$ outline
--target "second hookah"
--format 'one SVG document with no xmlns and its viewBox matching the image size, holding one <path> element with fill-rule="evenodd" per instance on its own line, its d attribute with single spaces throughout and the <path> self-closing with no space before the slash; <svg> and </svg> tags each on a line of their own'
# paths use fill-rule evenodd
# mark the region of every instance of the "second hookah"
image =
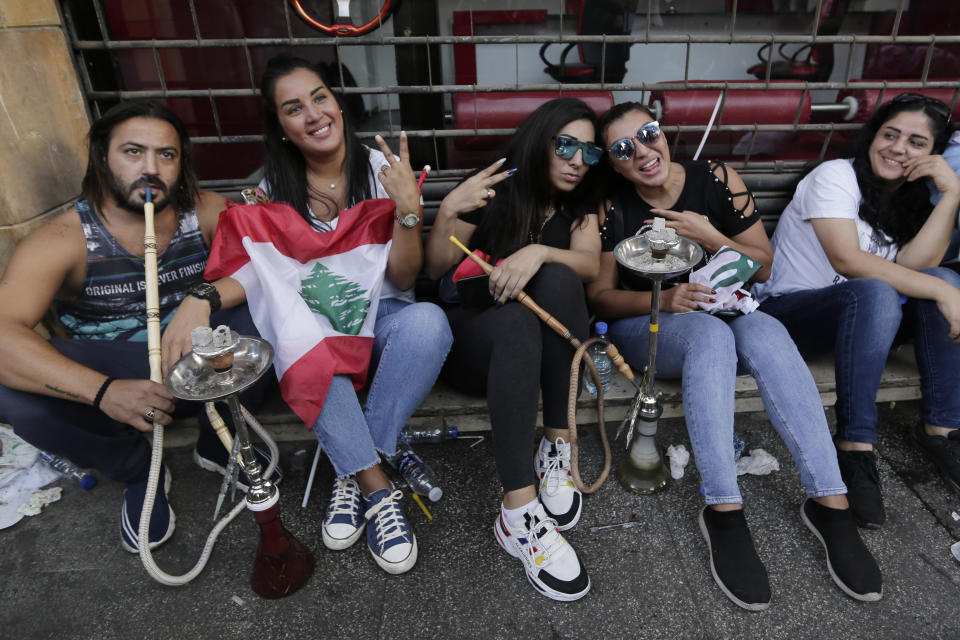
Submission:
<svg viewBox="0 0 960 640">
<path fill-rule="evenodd" d="M 633 236 L 623 240 L 614 248 L 614 256 L 618 264 L 621 281 L 628 286 L 640 284 L 639 279 L 652 280 L 648 359 L 640 390 L 634 398 L 631 409 L 618 430 L 617 437 L 629 423 L 627 438 L 629 453 L 618 466 L 616 474 L 622 485 L 635 493 L 652 494 L 665 488 L 669 477 L 655 441 L 659 419 L 663 410 L 659 393 L 655 392 L 654 384 L 655 380 L 660 297 L 662 281 L 682 275 L 698 264 L 703 257 L 703 250 L 697 243 L 677 235 L 675 229 L 665 227 L 665 218 L 655 218 L 653 225 L 645 225 Z M 637 430 L 637 438 L 630 444 L 635 426 Z"/>
</svg>

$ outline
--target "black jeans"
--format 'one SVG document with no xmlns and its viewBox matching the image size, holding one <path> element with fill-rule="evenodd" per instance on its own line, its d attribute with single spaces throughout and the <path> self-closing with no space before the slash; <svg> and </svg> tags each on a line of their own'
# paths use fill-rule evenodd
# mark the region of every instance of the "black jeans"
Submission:
<svg viewBox="0 0 960 640">
<path fill-rule="evenodd" d="M 151 458 L 151 448 L 144 434 L 129 425 L 115 421 L 92 406 L 62 399 L 10 389 L 0 384 L 0 420 L 12 425 L 16 434 L 39 449 L 68 458 L 82 468 L 95 469 L 108 478 L 122 482 L 138 481 L 146 476 Z M 50 343 L 66 357 L 107 375 L 125 379 L 149 379 L 149 370 L 146 342 L 91 340 L 73 340 L 54 338 Z M 232 309 L 219 311 L 211 316 L 211 326 L 225 324 L 242 335 L 258 335 L 246 304 Z M 178 401 L 174 416 L 183 417 L 200 413 L 200 440 L 212 439 L 213 446 L 221 446 L 207 419 L 202 403 Z M 271 370 L 241 394 L 240 401 L 252 411 L 260 404 L 266 391 L 276 380 Z M 232 432 L 232 419 L 227 411 L 220 411 Z"/>
<path fill-rule="evenodd" d="M 511 301 L 501 307 L 479 309 L 451 308 L 446 311 L 454 336 L 454 342 L 441 375 L 447 382 L 466 393 L 487 396 L 498 472 L 505 492 L 520 489 L 534 483 L 534 437 L 539 397 L 542 390 L 544 426 L 565 429 L 570 367 L 574 348 L 519 302 Z M 545 264 L 523 289 L 531 298 L 563 324 L 581 341 L 587 338 L 589 321 L 582 281 L 570 267 L 560 264 Z"/>
</svg>

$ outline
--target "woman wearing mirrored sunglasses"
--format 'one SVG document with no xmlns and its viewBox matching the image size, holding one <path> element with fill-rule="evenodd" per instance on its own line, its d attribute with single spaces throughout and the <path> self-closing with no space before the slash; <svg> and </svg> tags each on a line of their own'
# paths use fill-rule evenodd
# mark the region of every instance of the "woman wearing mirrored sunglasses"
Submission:
<svg viewBox="0 0 960 640">
<path fill-rule="evenodd" d="M 755 549 L 743 511 L 732 444 L 735 380 L 739 369 L 756 379 L 767 413 L 793 455 L 808 497 L 801 510 L 802 519 L 827 546 L 830 574 L 843 591 L 858 600 L 878 600 L 882 593 L 880 569 L 860 538 L 848 505 L 817 389 L 808 368 L 781 323 L 760 311 L 725 319 L 698 310 L 697 301 L 711 301 L 711 289 L 687 282 L 667 288 L 662 293 L 656 373 L 664 377 L 682 378 L 685 419 L 707 506 L 700 511 L 699 526 L 708 546 L 711 573 L 725 595 L 742 608 L 757 611 L 768 607 L 771 596 L 766 570 Z M 600 119 L 600 136 L 608 150 L 607 162 L 614 172 L 601 213 L 603 247 L 598 278 L 587 289 L 590 303 L 598 316 L 610 319 L 608 335 L 633 367 L 642 367 L 647 360 L 651 291 L 622 289 L 612 252 L 616 244 L 659 215 L 681 235 L 699 243 L 710 254 L 728 245 L 765 266 L 754 276 L 761 281 L 770 275 L 771 249 L 751 194 L 735 171 L 719 163 L 671 160 L 666 141 L 647 106 L 626 102 L 613 108 Z"/>
<path fill-rule="evenodd" d="M 921 380 L 920 417 L 911 434 L 916 445 L 938 465 L 949 483 L 960 492 L 960 276 L 940 266 L 955 226 L 960 198 L 960 180 L 941 155 L 951 135 L 948 107 L 942 102 L 917 94 L 902 94 L 880 107 L 850 143 L 850 157 L 823 162 L 799 182 L 795 195 L 780 217 L 773 241 L 775 259 L 772 279 L 754 290 L 764 310 L 783 321 L 803 354 L 835 353 L 837 389 L 837 453 L 855 513 L 863 526 L 879 528 L 885 519 L 875 448 L 878 441 L 876 395 L 890 349 L 897 335 L 913 338 Z M 942 194 L 935 206 L 929 201 L 928 181 Z"/>
<path fill-rule="evenodd" d="M 487 396 L 498 472 L 504 494 L 493 531 L 499 544 L 511 555 L 521 560 L 529 581 L 539 593 L 564 602 L 584 597 L 591 583 L 573 548 L 558 531 L 572 528 L 580 518 L 582 497 L 572 483 L 566 416 L 570 363 L 574 354 L 569 344 L 540 321 L 528 308 L 512 300 L 522 289 L 582 340 L 588 336 L 588 316 L 582 283 L 595 279 L 600 245 L 594 205 L 596 196 L 589 183 L 588 167 L 599 160 L 600 151 L 594 144 L 596 117 L 592 109 L 580 100 L 564 98 L 546 102 L 521 124 L 505 149 L 504 158 L 462 182 L 442 202 L 427 242 L 426 272 L 438 279 L 464 260 L 463 254 L 447 238 L 454 234 L 472 249 L 486 253 L 496 266 L 487 283 L 476 277 L 484 299 L 467 299 L 466 279 L 458 280 L 461 300 L 446 309 L 455 340 L 442 374 L 452 385 L 468 393 Z M 539 399 L 542 392 L 544 435 L 536 452 L 534 444 Z"/>
</svg>

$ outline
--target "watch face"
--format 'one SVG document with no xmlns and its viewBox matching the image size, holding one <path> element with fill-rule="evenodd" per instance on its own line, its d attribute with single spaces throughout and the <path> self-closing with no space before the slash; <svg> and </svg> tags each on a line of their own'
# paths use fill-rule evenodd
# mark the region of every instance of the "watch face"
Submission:
<svg viewBox="0 0 960 640">
<path fill-rule="evenodd" d="M 420 219 L 419 215 L 415 213 L 408 213 L 400 216 L 399 220 L 402 226 L 409 228 L 416 226 Z"/>
</svg>

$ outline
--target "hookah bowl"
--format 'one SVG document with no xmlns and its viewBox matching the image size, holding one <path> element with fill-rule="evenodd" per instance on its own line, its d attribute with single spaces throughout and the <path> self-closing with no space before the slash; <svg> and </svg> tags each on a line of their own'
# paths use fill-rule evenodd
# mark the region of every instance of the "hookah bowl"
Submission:
<svg viewBox="0 0 960 640">
<path fill-rule="evenodd" d="M 619 242 L 613 251 L 621 281 L 630 288 L 638 288 L 644 279 L 652 282 L 648 360 L 641 385 L 624 424 L 629 424 L 627 439 L 629 453 L 617 467 L 616 476 L 623 486 L 634 493 L 652 494 L 666 488 L 669 476 L 655 439 L 662 410 L 660 395 L 654 390 L 661 285 L 662 281 L 682 275 L 698 264 L 703 257 L 703 250 L 697 243 L 676 235 L 675 230 L 665 227 L 664 219 L 656 218 L 653 225 L 643 226 L 636 235 Z M 635 426 L 638 434 L 631 447 L 630 442 Z"/>
<path fill-rule="evenodd" d="M 224 401 L 230 409 L 239 442 L 240 466 L 250 482 L 245 501 L 260 527 L 260 541 L 251 576 L 251 587 L 261 597 L 274 599 L 291 595 L 307 582 L 314 570 L 315 561 L 311 551 L 284 528 L 279 519 L 279 492 L 273 483 L 263 477 L 263 470 L 254 455 L 246 423 L 237 396 L 266 373 L 273 361 L 274 351 L 269 342 L 256 337 L 241 336 L 222 324 L 215 330 L 201 326 L 192 332 L 193 350 L 178 361 L 166 376 L 165 385 L 175 397 L 186 400 L 205 402 Z"/>
</svg>

